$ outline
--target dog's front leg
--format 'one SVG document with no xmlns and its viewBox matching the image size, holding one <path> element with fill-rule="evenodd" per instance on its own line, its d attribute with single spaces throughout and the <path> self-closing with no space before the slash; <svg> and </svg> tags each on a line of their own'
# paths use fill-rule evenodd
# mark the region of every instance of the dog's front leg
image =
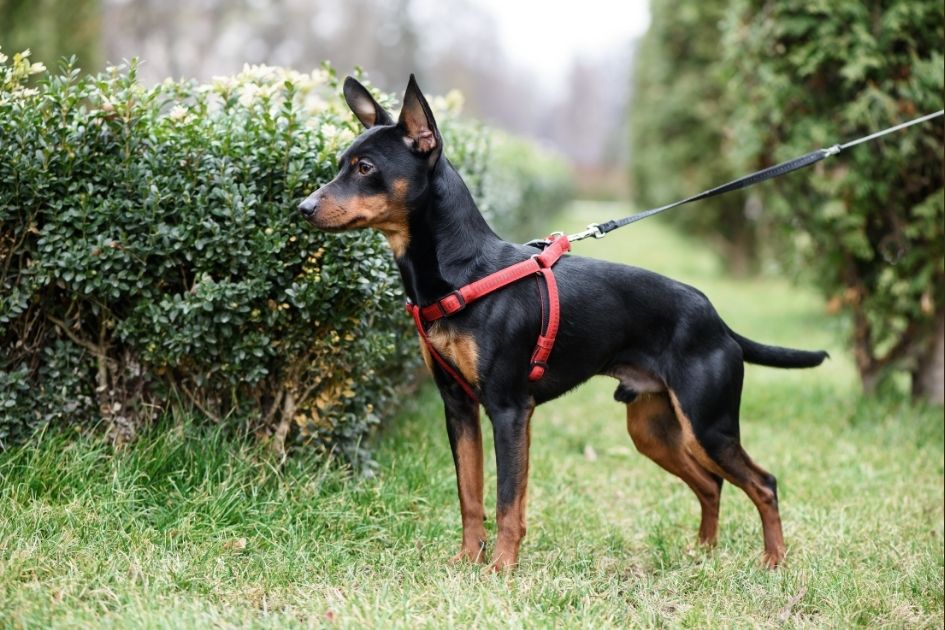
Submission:
<svg viewBox="0 0 945 630">
<path fill-rule="evenodd" d="M 526 532 L 526 495 L 529 463 L 530 421 L 534 408 L 534 401 L 529 401 L 525 404 L 489 410 L 494 432 L 498 482 L 497 495 L 497 520 L 498 534 L 495 550 L 488 570 L 496 572 L 511 568 L 516 564 L 520 543 Z"/>
<path fill-rule="evenodd" d="M 483 453 L 479 405 L 454 386 L 451 391 L 441 391 L 445 407 L 447 428 L 456 471 L 458 492 L 460 503 L 463 532 L 462 546 L 460 552 L 451 559 L 453 563 L 463 561 L 484 562 L 486 535 L 484 527 L 483 481 Z"/>
</svg>

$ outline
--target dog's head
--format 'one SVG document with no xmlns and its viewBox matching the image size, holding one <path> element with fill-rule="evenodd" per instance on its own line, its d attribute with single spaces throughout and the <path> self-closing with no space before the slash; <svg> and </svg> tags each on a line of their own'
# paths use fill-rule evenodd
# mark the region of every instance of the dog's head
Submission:
<svg viewBox="0 0 945 630">
<path fill-rule="evenodd" d="M 299 210 L 307 220 L 320 229 L 334 231 L 373 227 L 382 231 L 387 236 L 396 257 L 403 257 L 409 242 L 408 216 L 411 209 L 428 191 L 432 171 L 442 152 L 442 140 L 428 103 L 411 74 L 399 118 L 396 123 L 389 113 L 377 103 L 365 87 L 351 77 L 345 78 L 344 95 L 348 105 L 366 129 L 341 155 L 337 177 L 310 195 L 299 205 Z"/>
</svg>

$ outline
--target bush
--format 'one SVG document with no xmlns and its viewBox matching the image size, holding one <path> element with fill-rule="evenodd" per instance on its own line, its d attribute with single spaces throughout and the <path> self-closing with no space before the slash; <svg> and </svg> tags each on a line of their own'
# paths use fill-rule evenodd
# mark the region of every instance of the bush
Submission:
<svg viewBox="0 0 945 630">
<path fill-rule="evenodd" d="M 782 178 L 761 190 L 767 215 L 779 232 L 784 260 L 814 280 L 836 309 L 847 309 L 852 314 L 854 358 L 867 391 L 874 389 L 894 369 L 912 372 L 914 394 L 941 398 L 942 335 L 945 324 L 945 268 L 942 119 L 854 149 L 797 176 Z M 740 142 L 730 150 L 730 161 L 740 169 L 756 169 L 828 144 L 858 137 L 942 107 L 945 8 L 941 2 L 901 0 L 856 3 L 764 2 L 757 0 L 732 0 L 724 50 L 727 71 L 740 80 L 728 82 L 731 123 Z"/>
<path fill-rule="evenodd" d="M 296 215 L 296 202 L 334 175 L 336 155 L 360 129 L 341 98 L 334 74 L 326 67 L 309 74 L 268 67 L 249 67 L 236 77 L 219 78 L 209 84 L 167 82 L 148 89 L 136 83 L 135 64 L 84 77 L 70 65 L 28 87 L 29 76 L 44 71 L 22 54 L 0 63 L 0 268 L 0 441 L 16 439 L 50 422 L 101 420 L 117 441 L 130 439 L 141 424 L 162 412 L 192 411 L 275 440 L 280 448 L 293 425 L 304 442 L 358 458 L 360 440 L 392 403 L 395 389 L 411 379 L 418 352 L 409 320 L 403 312 L 400 280 L 383 238 L 373 230 L 331 235 L 312 229 Z M 455 111 L 442 112 L 448 154 L 474 185 L 485 177 L 487 142 L 480 127 L 455 121 Z M 392 97 L 379 94 L 380 102 L 393 106 Z"/>
</svg>

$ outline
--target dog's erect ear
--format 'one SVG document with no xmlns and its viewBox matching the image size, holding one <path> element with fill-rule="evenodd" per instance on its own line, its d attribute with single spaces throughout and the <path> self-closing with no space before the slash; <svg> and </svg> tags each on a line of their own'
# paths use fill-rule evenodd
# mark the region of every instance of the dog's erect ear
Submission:
<svg viewBox="0 0 945 630">
<path fill-rule="evenodd" d="M 346 102 L 355 115 L 367 129 L 377 125 L 389 125 L 394 123 L 390 114 L 376 102 L 367 89 L 352 77 L 348 76 L 345 80 L 343 90 Z"/>
<path fill-rule="evenodd" d="M 415 76 L 411 74 L 403 100 L 403 104 L 398 123 L 405 133 L 405 140 L 411 149 L 422 154 L 428 154 L 432 157 L 437 156 L 443 144 L 431 110 L 416 81 Z"/>
</svg>

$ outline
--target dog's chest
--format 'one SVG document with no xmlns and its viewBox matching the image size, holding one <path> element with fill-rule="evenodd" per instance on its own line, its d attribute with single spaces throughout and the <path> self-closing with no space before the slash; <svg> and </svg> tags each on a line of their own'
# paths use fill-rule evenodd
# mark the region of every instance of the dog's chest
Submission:
<svg viewBox="0 0 945 630">
<path fill-rule="evenodd" d="M 457 331 L 436 321 L 430 328 L 427 333 L 429 340 L 435 351 L 454 366 L 469 384 L 474 385 L 478 383 L 478 365 L 479 355 L 478 346 L 473 336 L 469 333 Z M 433 361 L 426 344 L 421 341 L 421 351 L 423 359 L 428 369 L 432 370 Z"/>
</svg>

